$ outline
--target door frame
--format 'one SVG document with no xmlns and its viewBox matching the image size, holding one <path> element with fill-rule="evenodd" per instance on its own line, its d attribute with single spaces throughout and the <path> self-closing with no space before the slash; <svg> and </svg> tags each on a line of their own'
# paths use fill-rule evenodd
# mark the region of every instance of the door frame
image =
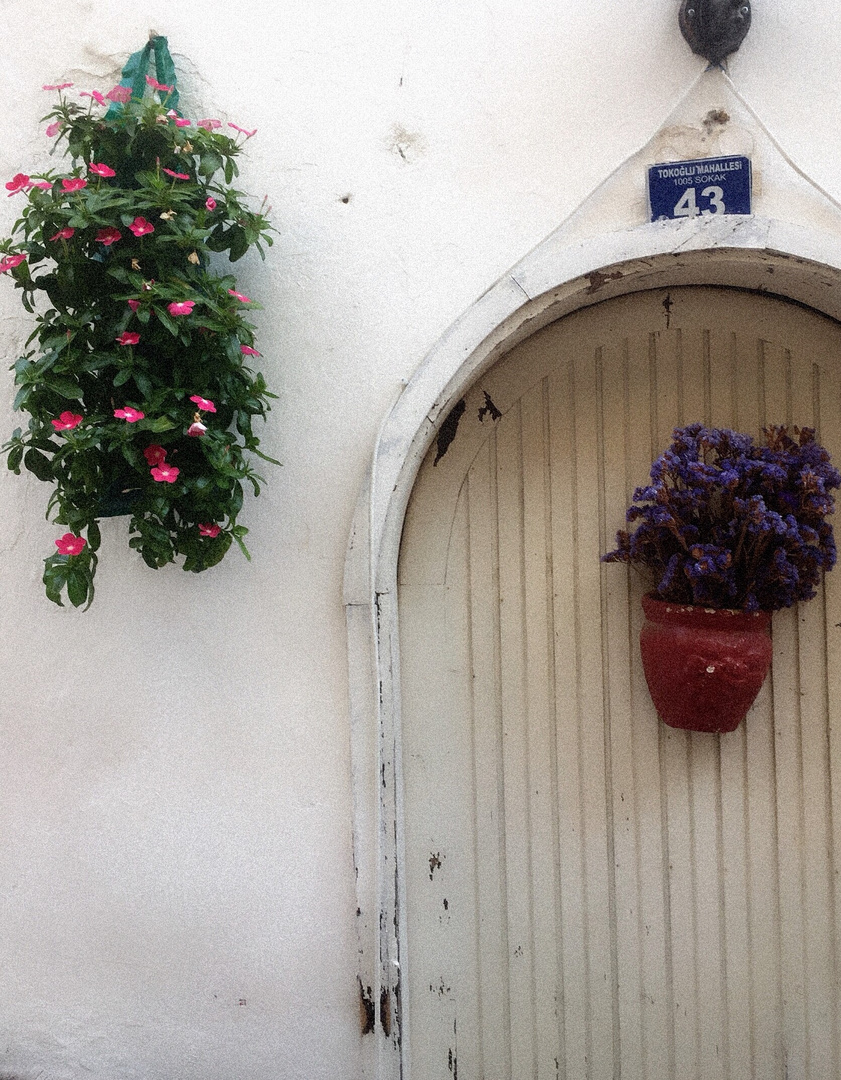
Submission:
<svg viewBox="0 0 841 1080">
<path fill-rule="evenodd" d="M 453 432 L 459 416 L 453 410 L 468 388 L 518 343 L 565 315 L 610 298 L 649 289 L 683 285 L 719 285 L 751 290 L 793 300 L 841 322 L 841 246 L 836 235 L 774 219 L 715 216 L 651 224 L 566 245 L 561 230 L 549 237 L 476 301 L 433 347 L 385 419 L 378 434 L 370 467 L 357 503 L 346 557 L 344 593 L 348 632 L 351 739 L 354 797 L 354 855 L 358 901 L 359 985 L 363 1070 L 367 1080 L 398 1080 L 403 1076 L 401 1042 L 409 1037 L 410 1019 L 400 1009 L 401 964 L 407 953 L 403 890 L 400 684 L 397 570 L 403 520 L 418 470 L 440 428 L 451 414 Z"/>
</svg>

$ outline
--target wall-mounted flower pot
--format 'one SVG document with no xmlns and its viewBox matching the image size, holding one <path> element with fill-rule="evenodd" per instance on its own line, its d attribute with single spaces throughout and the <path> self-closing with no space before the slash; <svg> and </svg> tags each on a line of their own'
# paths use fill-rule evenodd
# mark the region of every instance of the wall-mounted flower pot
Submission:
<svg viewBox="0 0 841 1080">
<path fill-rule="evenodd" d="M 770 667 L 772 648 L 770 633 L 771 613 L 722 610 L 664 602 L 646 594 L 641 600 L 646 619 L 640 634 L 640 646 L 644 671 L 653 702 L 661 719 L 670 727 L 703 732 L 729 732 L 734 730 L 746 715 L 760 690 Z"/>
</svg>

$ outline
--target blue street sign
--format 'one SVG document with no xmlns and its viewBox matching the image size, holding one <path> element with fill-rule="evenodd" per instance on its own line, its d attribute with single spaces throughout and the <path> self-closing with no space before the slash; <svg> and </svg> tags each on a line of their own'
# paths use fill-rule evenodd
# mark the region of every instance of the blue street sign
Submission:
<svg viewBox="0 0 841 1080">
<path fill-rule="evenodd" d="M 648 189 L 651 221 L 704 215 L 731 214 L 751 214 L 751 160 L 744 156 L 719 157 L 666 163 L 650 166 L 648 170 Z"/>
</svg>

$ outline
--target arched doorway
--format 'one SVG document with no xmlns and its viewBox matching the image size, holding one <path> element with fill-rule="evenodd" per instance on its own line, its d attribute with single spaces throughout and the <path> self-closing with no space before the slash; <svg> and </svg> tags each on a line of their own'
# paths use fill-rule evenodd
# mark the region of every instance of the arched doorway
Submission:
<svg viewBox="0 0 841 1080">
<path fill-rule="evenodd" d="M 778 222 L 749 219 L 722 222 L 711 219 L 691 223 L 663 224 L 605 236 L 567 247 L 550 238 L 476 303 L 434 348 L 385 421 L 358 506 L 346 562 L 345 596 L 349 635 L 355 797 L 355 855 L 359 898 L 360 982 L 365 1076 L 386 1080 L 408 1075 L 413 1013 L 405 979 L 411 960 L 407 911 L 407 809 L 403 785 L 400 646 L 396 577 L 398 553 L 406 508 L 425 453 L 460 400 L 500 358 L 553 321 L 604 299 L 659 287 L 692 284 L 771 290 L 837 319 L 841 316 L 841 268 L 832 236 Z M 438 467 L 451 463 L 477 414 L 465 410 L 457 435 Z M 425 869 L 436 877 L 434 863 Z"/>
<path fill-rule="evenodd" d="M 813 426 L 841 459 L 841 325 L 801 306 L 734 289 L 685 287 L 630 294 L 571 314 L 518 345 L 462 398 L 464 429 L 432 446 L 417 477 L 406 518 L 399 567 L 401 711 L 406 958 L 402 991 L 412 1021 L 403 1057 L 407 1075 L 431 1080 L 538 1077 L 669 1077 L 830 1076 L 838 1072 L 832 791 L 841 785 L 831 719 L 840 714 L 841 582 L 829 578 L 826 597 L 775 617 L 773 674 L 747 724 L 730 736 L 689 735 L 660 726 L 647 693 L 636 649 L 641 585 L 621 568 L 599 566 L 633 492 L 675 426 L 693 421 L 757 432 L 768 422 Z"/>
</svg>

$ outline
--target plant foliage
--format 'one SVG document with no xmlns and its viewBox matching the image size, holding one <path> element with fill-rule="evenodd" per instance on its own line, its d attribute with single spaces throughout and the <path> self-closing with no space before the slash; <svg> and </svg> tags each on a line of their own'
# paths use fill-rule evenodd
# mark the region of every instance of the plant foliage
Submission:
<svg viewBox="0 0 841 1080">
<path fill-rule="evenodd" d="M 828 452 L 816 441 L 813 429 L 775 426 L 764 429 L 764 445 L 755 445 L 751 436 L 724 429 L 711 429 L 696 423 L 674 431 L 672 445 L 652 464 L 650 485 L 635 490 L 626 521 L 636 523 L 634 530 L 617 533 L 617 549 L 601 557 L 607 562 L 629 562 L 643 571 L 659 599 L 681 604 L 702 605 L 718 609 L 763 610 L 773 611 L 813 597 L 823 574 L 836 564 L 836 548 L 829 516 L 835 511 L 832 490 L 841 486 L 841 474 L 831 465 Z"/>
<path fill-rule="evenodd" d="M 187 121 L 169 107 L 170 88 L 147 77 L 143 95 L 119 85 L 105 98 L 95 91 L 85 106 L 63 94 L 45 118 L 48 132 L 71 160 L 66 171 L 16 176 L 5 187 L 25 204 L 10 238 L 0 243 L 0 270 L 13 278 L 24 308 L 36 317 L 29 350 L 15 362 L 16 406 L 30 417 L 3 447 L 11 471 L 27 470 L 54 487 L 46 514 L 78 540 L 45 560 L 44 580 L 48 597 L 60 605 L 64 592 L 74 606 L 91 604 L 102 517 L 129 514 L 130 543 L 149 567 L 159 568 L 183 556 L 183 569 L 198 573 L 220 562 L 234 541 L 242 548 L 246 528 L 238 522 L 246 486 L 259 495 L 261 477 L 252 469 L 251 454 L 265 458 L 252 425 L 255 417 L 265 418 L 271 397 L 262 374 L 248 367 L 257 353 L 250 313 L 260 306 L 237 291 L 235 278 L 214 256 L 223 252 L 234 263 L 254 246 L 263 257 L 273 238 L 265 206 L 255 212 L 236 186 L 237 160 L 248 132 L 224 133 L 218 120 Z"/>
</svg>

